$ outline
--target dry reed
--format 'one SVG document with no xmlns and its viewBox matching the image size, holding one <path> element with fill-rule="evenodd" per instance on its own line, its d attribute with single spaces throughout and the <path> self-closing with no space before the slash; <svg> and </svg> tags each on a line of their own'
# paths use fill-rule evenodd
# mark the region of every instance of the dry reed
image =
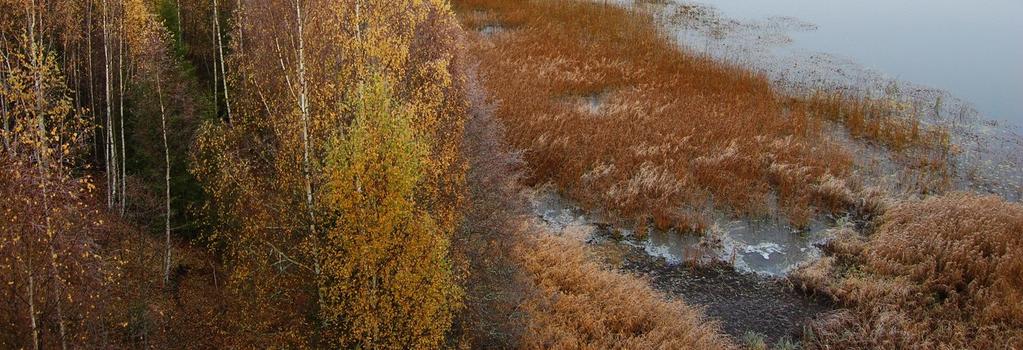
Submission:
<svg viewBox="0 0 1023 350">
<path fill-rule="evenodd" d="M 724 209 L 739 215 L 773 215 L 776 207 L 794 224 L 803 225 L 822 207 L 832 208 L 831 198 L 817 190 L 827 180 L 848 176 L 852 158 L 823 135 L 821 119 L 812 117 L 806 108 L 791 108 L 787 98 L 776 93 L 765 78 L 751 71 L 682 52 L 648 17 L 617 6 L 575 1 L 464 0 L 455 2 L 467 27 L 484 31 L 473 44 L 481 59 L 481 73 L 486 79 L 486 87 L 500 103 L 496 113 L 507 127 L 511 145 L 524 150 L 533 182 L 553 182 L 569 196 L 587 207 L 642 226 L 648 223 L 684 231 L 705 229 L 711 209 Z"/>
<path fill-rule="evenodd" d="M 811 343 L 822 348 L 1023 348 L 1023 206 L 1017 203 L 1008 203 L 999 197 L 964 194 L 951 195 L 901 203 L 885 213 L 876 232 L 866 241 L 853 234 L 842 235 L 832 246 L 837 254 L 799 272 L 796 277 L 807 285 L 827 293 L 849 305 L 849 309 L 821 320 L 815 327 Z"/>
<path fill-rule="evenodd" d="M 529 316 L 527 328 L 522 346 L 526 348 L 545 349 L 727 349 L 735 347 L 721 332 L 715 323 L 706 319 L 701 312 L 686 305 L 681 301 L 667 301 L 644 281 L 635 277 L 607 270 L 586 257 L 581 242 L 540 233 L 526 239 L 517 251 L 525 271 L 538 292 L 526 300 L 523 306 Z"/>
</svg>

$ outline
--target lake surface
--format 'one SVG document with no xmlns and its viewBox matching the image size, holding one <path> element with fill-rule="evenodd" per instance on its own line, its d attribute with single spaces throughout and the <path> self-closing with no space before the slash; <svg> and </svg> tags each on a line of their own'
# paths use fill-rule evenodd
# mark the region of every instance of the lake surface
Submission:
<svg viewBox="0 0 1023 350">
<path fill-rule="evenodd" d="M 686 50 L 730 62 L 762 72 L 781 88 L 798 95 L 812 90 L 845 91 L 910 104 L 924 122 L 948 129 L 958 152 L 953 157 L 953 189 L 999 195 L 1011 201 L 1023 200 L 1023 0 L 981 0 L 969 2 L 955 0 L 674 0 L 670 1 L 624 0 L 636 7 L 649 9 Z"/>
<path fill-rule="evenodd" d="M 771 45 L 771 51 L 782 64 L 793 61 L 793 57 L 808 57 L 823 53 L 830 56 L 827 61 L 838 62 L 843 74 L 850 69 L 850 62 L 886 79 L 908 82 L 946 91 L 971 105 L 986 119 L 1004 121 L 1023 126 L 1023 0 L 789 0 L 700 0 L 693 3 L 707 5 L 718 10 L 721 18 L 736 21 L 736 29 L 750 28 L 750 24 L 759 24 L 760 28 L 743 36 L 730 33 L 715 38 L 723 41 L 731 50 L 748 51 L 750 46 Z M 702 43 L 690 36 L 687 40 L 696 48 L 721 49 L 721 43 Z M 787 37 L 780 41 L 772 37 L 771 30 L 776 32 Z M 730 56 L 748 56 L 749 52 L 729 52 Z M 735 37 L 729 45 L 729 34 L 747 42 L 738 44 Z"/>
</svg>

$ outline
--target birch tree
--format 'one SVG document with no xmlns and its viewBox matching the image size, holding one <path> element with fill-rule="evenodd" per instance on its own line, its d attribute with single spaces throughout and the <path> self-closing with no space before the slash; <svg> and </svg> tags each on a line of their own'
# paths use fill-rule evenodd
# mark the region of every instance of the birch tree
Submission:
<svg viewBox="0 0 1023 350">
<path fill-rule="evenodd" d="M 105 143 L 104 141 L 106 158 L 105 164 L 107 181 L 107 207 L 113 209 L 116 203 L 118 182 L 117 181 L 117 165 L 116 154 L 114 150 L 114 127 L 112 118 L 111 73 L 111 61 L 110 44 L 108 6 L 107 0 L 103 0 L 101 5 L 102 11 L 102 34 L 104 57 L 104 73 L 105 105 L 106 119 L 104 128 L 106 132 Z"/>
<path fill-rule="evenodd" d="M 246 317 L 230 317 L 241 327 L 253 330 L 253 338 L 244 341 L 261 346 L 368 346 L 373 338 L 395 347 L 436 345 L 458 303 L 458 289 L 453 285 L 446 259 L 448 240 L 457 224 L 464 167 L 458 150 L 466 106 L 457 58 L 457 25 L 446 4 L 440 1 L 286 1 L 252 0 L 243 3 L 244 16 L 238 16 L 231 38 L 240 38 L 244 29 L 244 49 L 230 52 L 231 121 L 205 124 L 198 137 L 191 170 L 211 198 L 209 207 L 219 219 L 210 235 L 224 249 L 230 268 L 228 290 L 235 295 L 229 312 Z M 347 197 L 340 188 L 351 189 L 353 197 Z M 271 329 L 289 329 L 286 336 Z M 409 334 L 427 335 L 412 341 Z M 417 272 L 402 275 L 394 269 Z M 368 222 L 380 222 L 379 231 Z M 305 343 L 318 338 L 322 343 Z"/>
<path fill-rule="evenodd" d="M 216 48 L 219 55 L 221 80 L 223 84 L 224 99 L 226 110 L 226 116 L 229 124 L 231 121 L 231 104 L 229 96 L 229 92 L 227 83 L 226 64 L 224 57 L 222 34 L 221 31 L 218 4 L 217 0 L 213 0 L 214 31 L 216 38 Z M 215 59 L 219 56 L 215 55 Z M 216 70 L 213 74 L 217 74 Z"/>
<path fill-rule="evenodd" d="M 28 337 L 20 347 L 39 348 L 58 343 L 64 349 L 89 337 L 83 324 L 96 321 L 96 298 L 88 283 L 102 283 L 101 270 L 94 267 L 95 257 L 90 247 L 92 227 L 82 200 L 94 186 L 86 179 L 74 178 L 73 173 L 86 145 L 88 122 L 74 107 L 56 56 L 43 48 L 38 27 L 41 9 L 32 4 L 26 5 L 28 25 L 16 48 L 3 54 L 4 80 L 0 92 L 6 108 L 4 116 L 12 124 L 2 132 L 9 143 L 0 156 L 0 213 L 4 213 L 0 229 L 0 279 L 13 288 L 0 290 L 0 297 L 23 309 L 0 311 L 0 319 L 6 324 L 20 327 L 27 320 Z"/>
</svg>

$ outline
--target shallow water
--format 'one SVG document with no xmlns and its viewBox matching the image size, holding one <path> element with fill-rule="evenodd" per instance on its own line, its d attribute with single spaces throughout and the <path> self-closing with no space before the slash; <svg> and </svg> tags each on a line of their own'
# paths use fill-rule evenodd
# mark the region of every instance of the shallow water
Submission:
<svg viewBox="0 0 1023 350">
<path fill-rule="evenodd" d="M 705 237 L 652 230 L 643 241 L 644 248 L 648 254 L 663 258 L 670 263 L 678 263 L 699 258 L 705 259 L 709 258 L 728 262 L 740 271 L 770 276 L 784 276 L 797 267 L 819 258 L 821 253 L 819 246 L 827 237 L 827 226 L 821 223 L 816 223 L 806 230 L 797 230 L 785 224 L 774 221 L 734 220 L 719 218 L 716 223 L 716 229 Z M 707 244 L 711 240 L 715 244 Z"/>
<path fill-rule="evenodd" d="M 703 236 L 651 229 L 641 238 L 629 229 L 606 225 L 607 221 L 584 212 L 571 202 L 563 198 L 551 188 L 539 188 L 528 195 L 534 214 L 553 233 L 588 242 L 615 240 L 612 236 L 621 235 L 618 243 L 640 248 L 648 255 L 662 259 L 669 264 L 676 265 L 691 261 L 707 262 L 722 261 L 729 263 L 738 271 L 774 277 L 786 275 L 795 268 L 819 258 L 821 253 L 819 246 L 828 236 L 828 225 L 814 222 L 809 229 L 800 231 L 775 221 L 737 220 L 721 217 L 716 220 L 714 228 Z"/>
<path fill-rule="evenodd" d="M 833 91 L 851 91 L 911 105 L 925 123 L 938 125 L 950 131 L 955 148 L 953 189 L 1000 195 L 1010 201 L 1023 200 L 1023 23 L 1023 0 L 987 0 L 979 3 L 946 0 L 850 1 L 773 0 L 753 1 L 731 0 L 680 0 L 661 2 L 623 0 L 619 3 L 650 9 L 669 33 L 673 33 L 680 44 L 689 50 L 764 72 L 777 86 L 797 94 L 818 88 Z"/>
<path fill-rule="evenodd" d="M 773 43 L 775 54 L 801 56 L 824 54 L 834 61 L 851 61 L 886 78 L 914 83 L 946 91 L 968 102 L 987 119 L 1008 121 L 1023 126 L 1023 20 L 1023 1 L 1009 0 L 962 1 L 958 0 L 866 0 L 854 1 L 790 0 L 700 0 L 696 3 L 709 5 L 718 10 L 722 17 L 739 21 L 741 25 L 766 24 L 781 36 L 757 34 L 756 40 Z"/>
</svg>

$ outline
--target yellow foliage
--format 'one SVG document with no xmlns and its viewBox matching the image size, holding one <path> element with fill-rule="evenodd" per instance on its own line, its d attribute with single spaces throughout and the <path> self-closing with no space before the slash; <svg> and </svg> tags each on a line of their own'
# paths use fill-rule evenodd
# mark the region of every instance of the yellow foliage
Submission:
<svg viewBox="0 0 1023 350">
<path fill-rule="evenodd" d="M 439 346 L 450 323 L 458 294 L 446 256 L 450 234 L 416 203 L 415 191 L 422 178 L 429 156 L 427 145 L 417 134 L 411 123 L 412 119 L 404 106 L 395 106 L 387 82 L 380 78 L 373 78 L 358 92 L 362 99 L 354 101 L 356 113 L 350 129 L 331 144 L 326 160 L 326 182 L 321 205 L 334 211 L 327 219 L 330 228 L 323 242 L 320 255 L 322 274 L 318 284 L 324 300 L 320 315 L 328 325 L 328 333 L 335 344 L 344 347 L 435 348 Z"/>
<path fill-rule="evenodd" d="M 439 1 L 330 1 L 288 2 L 255 0 L 244 3 L 244 15 L 234 29 L 235 47 L 227 62 L 232 100 L 231 122 L 210 123 L 200 130 L 192 169 L 211 199 L 207 207 L 214 229 L 207 237 L 216 247 L 223 247 L 230 273 L 229 288 L 235 295 L 230 309 L 239 335 L 253 336 L 238 343 L 315 346 L 313 339 L 336 345 L 397 344 L 418 347 L 436 347 L 451 322 L 451 312 L 459 303 L 447 259 L 448 241 L 459 221 L 465 166 L 459 151 L 466 106 L 458 55 L 458 28 L 447 5 Z"/>
</svg>

